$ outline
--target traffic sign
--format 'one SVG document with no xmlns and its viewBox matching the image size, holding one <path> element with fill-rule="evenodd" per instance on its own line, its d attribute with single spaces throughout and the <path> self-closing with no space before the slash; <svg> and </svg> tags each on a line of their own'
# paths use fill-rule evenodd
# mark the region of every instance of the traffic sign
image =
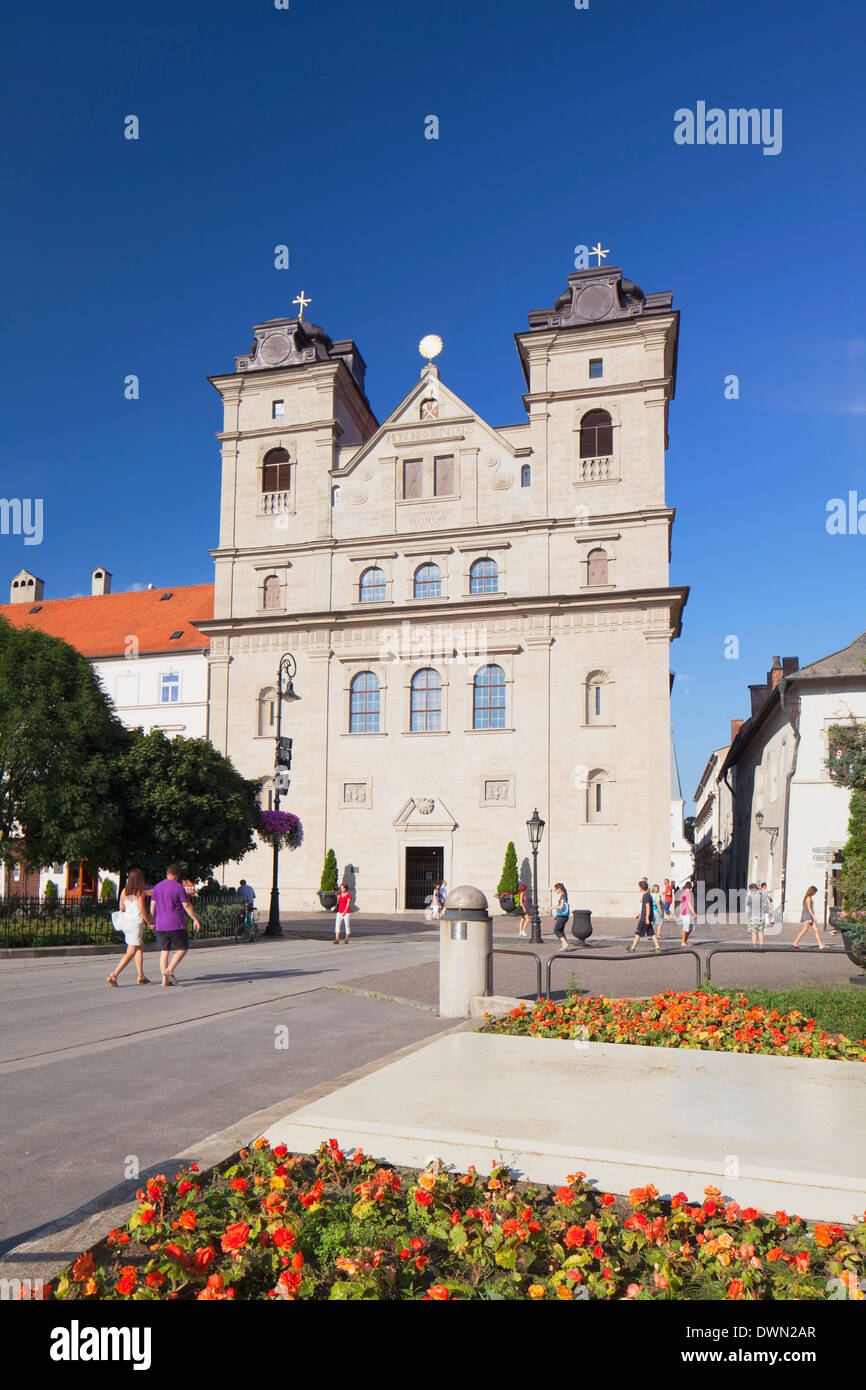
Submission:
<svg viewBox="0 0 866 1390">
<path fill-rule="evenodd" d="M 830 856 L 832 853 L 832 847 L 827 846 L 812 847 L 812 856 Z"/>
</svg>

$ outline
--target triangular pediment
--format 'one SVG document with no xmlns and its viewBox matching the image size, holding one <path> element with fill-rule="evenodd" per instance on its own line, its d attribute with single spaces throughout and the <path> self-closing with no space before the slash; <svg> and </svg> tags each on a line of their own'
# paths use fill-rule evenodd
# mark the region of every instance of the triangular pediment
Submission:
<svg viewBox="0 0 866 1390">
<path fill-rule="evenodd" d="M 364 460 L 402 451 L 411 446 L 422 447 L 464 438 L 471 432 L 479 432 L 487 447 L 514 457 L 517 453 L 515 446 L 479 415 L 441 380 L 435 367 L 424 368 L 420 379 L 371 436 L 350 458 L 331 472 L 334 477 L 346 477 L 352 474 Z M 422 405 L 429 400 L 435 404 L 435 414 L 422 418 Z"/>
<path fill-rule="evenodd" d="M 451 832 L 458 826 L 456 820 L 442 801 L 436 796 L 420 796 L 408 798 L 392 823 L 397 827 Z"/>
</svg>

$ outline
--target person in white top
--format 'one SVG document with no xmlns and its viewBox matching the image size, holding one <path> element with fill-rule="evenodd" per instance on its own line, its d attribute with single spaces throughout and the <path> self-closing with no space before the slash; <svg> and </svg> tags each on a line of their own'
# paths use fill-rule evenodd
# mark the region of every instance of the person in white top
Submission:
<svg viewBox="0 0 866 1390">
<path fill-rule="evenodd" d="M 143 973 L 143 937 L 145 925 L 154 926 L 148 911 L 146 896 L 146 881 L 141 870 L 135 868 L 130 871 L 120 898 L 119 911 L 113 914 L 116 929 L 122 931 L 127 945 L 126 953 L 115 970 L 107 978 L 107 984 L 118 988 L 117 977 L 130 961 L 135 958 L 138 975 L 137 984 L 151 983 Z"/>
</svg>

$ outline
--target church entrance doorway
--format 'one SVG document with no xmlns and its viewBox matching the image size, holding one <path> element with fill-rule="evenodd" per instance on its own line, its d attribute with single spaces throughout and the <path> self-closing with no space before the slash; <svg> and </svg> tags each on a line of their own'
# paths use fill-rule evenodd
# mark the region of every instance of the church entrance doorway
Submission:
<svg viewBox="0 0 866 1390">
<path fill-rule="evenodd" d="M 444 847 L 425 847 L 411 846 L 406 848 L 405 885 L 405 909 L 423 909 L 437 884 L 442 881 L 444 872 Z"/>
</svg>

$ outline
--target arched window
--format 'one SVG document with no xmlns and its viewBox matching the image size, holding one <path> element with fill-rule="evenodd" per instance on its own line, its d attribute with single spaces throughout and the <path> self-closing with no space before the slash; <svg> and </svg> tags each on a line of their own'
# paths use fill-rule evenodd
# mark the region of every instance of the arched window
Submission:
<svg viewBox="0 0 866 1390">
<path fill-rule="evenodd" d="M 279 577 L 272 575 L 265 579 L 263 587 L 263 607 L 266 609 L 279 609 L 281 606 L 281 587 Z"/>
<path fill-rule="evenodd" d="M 350 733 L 378 733 L 380 728 L 380 684 L 377 676 L 372 672 L 366 671 L 358 674 L 352 679 L 350 687 Z"/>
<path fill-rule="evenodd" d="M 608 556 L 602 548 L 595 548 L 589 552 L 587 559 L 587 585 L 592 586 L 602 586 L 608 584 Z"/>
<path fill-rule="evenodd" d="M 413 586 L 413 597 L 418 598 L 425 598 L 442 597 L 441 572 L 437 564 L 430 563 L 419 566 L 415 571 Z"/>
<path fill-rule="evenodd" d="M 266 493 L 289 490 L 290 485 L 290 463 L 288 451 L 283 448 L 277 448 L 269 451 L 264 457 L 262 471 L 262 492 Z"/>
<path fill-rule="evenodd" d="M 502 668 L 496 665 L 487 665 L 477 672 L 474 679 L 473 702 L 473 728 L 479 729 L 505 728 L 505 677 Z"/>
<path fill-rule="evenodd" d="M 602 823 L 609 820 L 609 790 L 606 774 L 601 768 L 591 771 L 587 780 L 586 797 L 587 797 L 586 812 L 587 823 Z"/>
<path fill-rule="evenodd" d="M 470 594 L 498 592 L 498 567 L 495 561 L 489 558 L 484 558 L 475 561 L 470 568 Z"/>
<path fill-rule="evenodd" d="M 591 410 L 582 418 L 580 428 L 580 458 L 588 458 L 611 455 L 613 451 L 613 430 L 611 417 L 605 410 Z"/>
<path fill-rule="evenodd" d="M 273 736 L 276 728 L 276 691 L 272 688 L 263 689 L 258 698 L 257 732 L 259 736 Z"/>
<path fill-rule="evenodd" d="M 335 485 L 332 487 L 331 498 L 332 506 L 336 506 L 340 504 L 341 496 L 341 489 L 340 485 Z"/>
<path fill-rule="evenodd" d="M 521 466 L 520 482 L 521 488 L 527 488 L 531 486 L 531 467 L 528 463 Z"/>
<path fill-rule="evenodd" d="M 417 671 L 412 677 L 410 691 L 410 731 L 428 731 L 441 729 L 441 713 L 442 707 L 441 678 L 438 672 L 430 667 Z"/>
<path fill-rule="evenodd" d="M 595 671 L 589 674 L 586 683 L 586 707 L 585 720 L 587 724 L 611 722 L 609 705 L 610 701 L 609 688 L 606 682 L 605 672 Z"/>
<path fill-rule="evenodd" d="M 386 584 L 384 572 L 378 567 L 374 566 L 367 569 L 361 574 L 359 592 L 360 602 L 371 602 L 384 601 L 386 597 Z"/>
</svg>

